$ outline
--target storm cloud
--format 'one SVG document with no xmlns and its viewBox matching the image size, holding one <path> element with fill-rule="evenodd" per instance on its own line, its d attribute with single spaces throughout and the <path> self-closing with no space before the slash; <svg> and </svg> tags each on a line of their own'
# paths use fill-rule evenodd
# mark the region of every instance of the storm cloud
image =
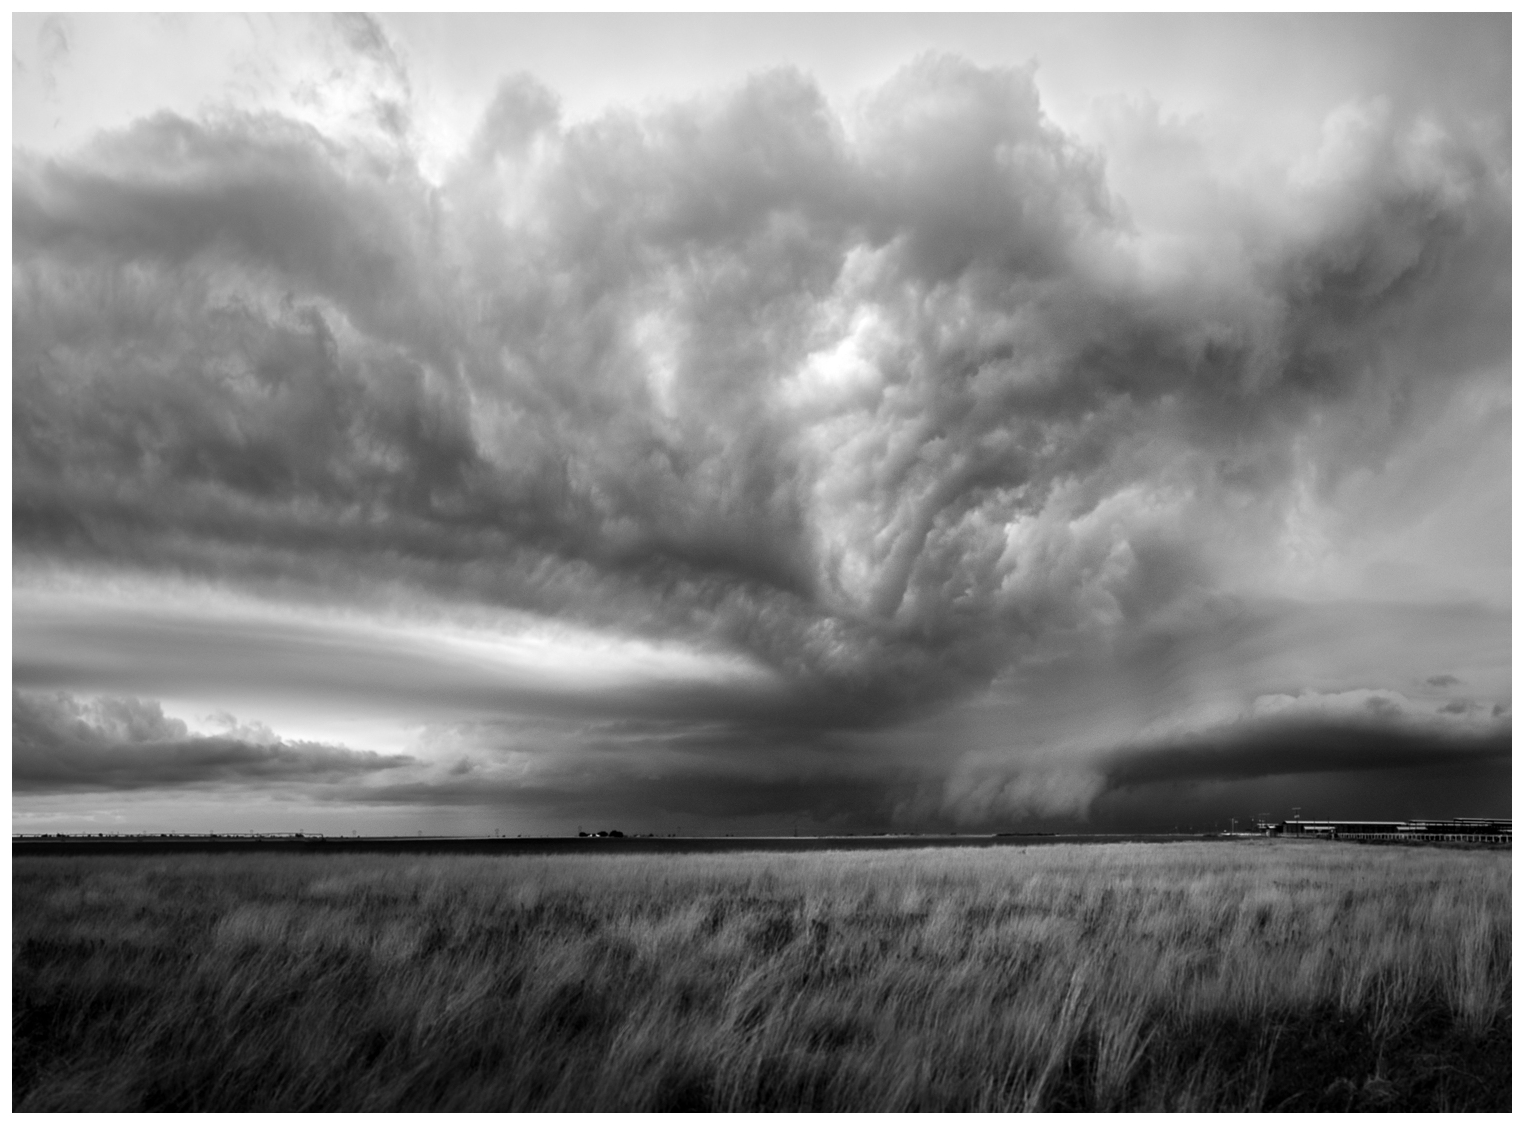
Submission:
<svg viewBox="0 0 1524 1125">
<path fill-rule="evenodd" d="M 507 611 L 727 664 L 728 674 L 542 678 L 374 638 L 238 632 L 267 668 L 336 662 L 351 670 L 345 699 L 412 691 L 435 723 L 544 715 L 673 723 L 663 754 L 709 723 L 728 733 L 683 758 L 682 785 L 785 812 L 816 779 L 825 805 L 906 811 L 968 766 L 960 751 L 841 750 L 842 741 L 968 705 L 1066 662 L 1106 666 L 1170 638 L 1213 637 L 1276 597 L 1344 595 L 1379 544 L 1441 511 L 1469 472 L 1507 463 L 1510 182 L 1507 138 L 1440 109 L 1376 98 L 1339 107 L 1297 162 L 1251 175 L 1211 167 L 1186 123 L 1143 113 L 1126 120 L 1133 148 L 1177 152 L 1175 183 L 1197 216 L 1173 226 L 1120 190 L 1110 155 L 1047 117 L 1032 70 L 926 54 L 844 111 L 797 69 L 762 73 L 704 97 L 566 121 L 555 93 L 528 75 L 508 76 L 445 174 L 428 176 L 409 147 L 412 85 L 380 24 L 352 23 L 344 31 L 373 86 L 373 133 L 331 133 L 275 112 L 158 113 L 62 154 L 13 153 L 13 547 L 18 580 L 46 593 L 53 574 L 146 576 L 370 613 L 400 626 Z M 385 768 L 401 758 L 161 733 L 111 741 L 73 705 L 17 696 L 17 787 L 108 775 L 136 785 Z M 1081 814 L 1103 788 L 1216 769 L 1234 778 L 1349 759 L 1330 729 L 1288 741 L 1270 729 L 1217 749 L 1153 750 L 1095 771 L 1096 783 L 1034 799 Z M 75 630 L 17 604 L 17 683 L 87 691 L 131 676 L 99 665 L 114 648 L 173 655 L 160 624 Z M 656 753 L 648 746 L 588 781 L 557 780 L 568 808 Z M 1380 690 L 1459 683 L 1421 663 L 1401 682 L 1347 680 L 1324 688 Z M 416 782 L 425 791 L 491 796 L 481 769 Z M 190 648 L 232 659 L 210 623 Z M 1444 461 L 1462 432 L 1479 462 Z M 1387 483 L 1403 472 L 1424 483 L 1397 495 Z M 1024 749 L 1008 769 L 1034 778 Z"/>
<path fill-rule="evenodd" d="M 231 716 L 222 716 L 223 734 L 192 734 L 182 720 L 166 717 L 158 703 L 131 698 L 100 698 L 83 702 L 63 693 L 48 695 L 12 692 L 12 784 L 20 792 L 43 792 L 179 788 L 199 785 L 334 780 L 412 764 L 413 758 L 282 739 L 260 723 L 240 724 Z"/>
<path fill-rule="evenodd" d="M 1508 762 L 1512 741 L 1508 731 L 1469 735 L 1416 730 L 1368 724 L 1286 723 L 1260 728 L 1222 739 L 1198 738 L 1192 744 L 1157 748 L 1125 756 L 1106 775 L 1109 788 L 1126 788 L 1169 781 L 1234 780 L 1280 775 L 1390 771 L 1396 769 L 1462 769 Z"/>
</svg>

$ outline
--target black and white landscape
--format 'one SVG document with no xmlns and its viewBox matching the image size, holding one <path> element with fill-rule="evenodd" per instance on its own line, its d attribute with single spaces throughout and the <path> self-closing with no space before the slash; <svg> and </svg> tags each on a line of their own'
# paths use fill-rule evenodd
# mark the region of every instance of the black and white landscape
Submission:
<svg viewBox="0 0 1524 1125">
<path fill-rule="evenodd" d="M 359 837 L 780 836 L 1198 833 L 1293 817 L 1381 820 L 1511 816 L 1511 16 L 13 16 L 12 831 L 31 834 L 284 833 Z M 920 852 L 761 857 L 382 859 L 347 856 L 17 858 L 17 1109 L 1507 1108 L 1509 855 L 1285 840 Z M 346 1045 L 331 1057 L 291 1045 L 327 1020 Z M 1320 1037 L 1343 1019 L 1365 1037 L 1347 1060 Z M 1174 953 L 1116 960 L 1140 932 Z"/>
</svg>

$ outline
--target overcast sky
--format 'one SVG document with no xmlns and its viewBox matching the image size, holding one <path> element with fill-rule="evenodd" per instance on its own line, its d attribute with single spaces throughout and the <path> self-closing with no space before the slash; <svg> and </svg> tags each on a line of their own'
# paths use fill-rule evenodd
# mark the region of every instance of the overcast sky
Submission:
<svg viewBox="0 0 1524 1125">
<path fill-rule="evenodd" d="M 1235 817 L 1508 815 L 1510 808 L 1510 26 L 1507 14 L 1464 17 L 13 17 L 13 825 L 18 831 L 777 832 L 1200 828 Z"/>
</svg>

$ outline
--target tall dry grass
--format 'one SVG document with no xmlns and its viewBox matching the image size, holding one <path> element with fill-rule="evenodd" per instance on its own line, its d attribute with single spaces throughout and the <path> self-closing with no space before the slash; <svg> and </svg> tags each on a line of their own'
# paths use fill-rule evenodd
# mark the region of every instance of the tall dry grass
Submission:
<svg viewBox="0 0 1524 1125">
<path fill-rule="evenodd" d="M 14 1108 L 35 1110 L 390 1109 L 1179 1109 L 1508 1108 L 1511 1030 L 1510 855 L 1329 844 L 1207 842 L 845 853 L 571 857 L 243 856 L 16 860 L 13 864 Z"/>
</svg>

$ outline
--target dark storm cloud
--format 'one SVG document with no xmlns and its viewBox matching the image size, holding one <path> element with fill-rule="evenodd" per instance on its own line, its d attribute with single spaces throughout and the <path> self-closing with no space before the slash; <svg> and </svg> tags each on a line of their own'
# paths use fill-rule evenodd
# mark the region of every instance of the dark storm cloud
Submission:
<svg viewBox="0 0 1524 1125">
<path fill-rule="evenodd" d="M 895 815 L 895 794 L 912 792 L 912 785 L 895 786 L 893 780 L 860 775 L 752 778 L 722 776 L 665 778 L 621 775 L 616 771 L 589 778 L 572 775 L 552 782 L 524 784 L 471 775 L 456 778 L 457 784 L 419 784 L 333 791 L 330 798 L 368 805 L 487 808 L 531 816 L 544 823 L 655 832 L 692 825 L 711 832 L 721 825 L 772 835 L 787 833 L 791 824 L 809 833 L 850 832 L 885 832 L 902 826 Z"/>
<path fill-rule="evenodd" d="M 1105 782 L 1086 810 L 1086 823 L 1115 830 L 1150 831 L 1228 827 L 1227 816 L 1236 815 L 1241 827 L 1255 814 L 1286 820 L 1298 806 L 1305 818 L 1383 819 L 1396 817 L 1511 816 L 1511 733 L 1505 728 L 1460 730 L 1351 722 L 1296 722 L 1210 732 L 1170 745 L 1163 744 L 1115 757 L 1105 770 Z"/>
<path fill-rule="evenodd" d="M 131 698 L 101 698 L 83 702 L 63 693 L 48 695 L 15 691 L 12 704 L 12 786 L 18 792 L 38 793 L 95 790 L 106 791 L 340 780 L 412 764 L 414 759 L 315 743 L 280 739 L 262 725 L 228 722 L 227 734 L 193 735 L 182 721 L 165 716 L 159 703 Z"/>
<path fill-rule="evenodd" d="M 1511 816 L 1511 769 L 1507 757 L 1473 755 L 1446 762 L 1391 770 L 1322 771 L 1310 774 L 1276 774 L 1263 777 L 1204 781 L 1167 781 L 1104 791 L 1090 805 L 1085 823 L 1094 831 L 1158 831 L 1227 829 L 1232 815 L 1241 831 L 1259 814 L 1277 821 L 1291 818 L 1296 808 L 1304 819 L 1415 819 L 1458 816 L 1507 817 Z M 1068 827 L 1061 820 L 1039 821 L 1052 829 Z"/>
<path fill-rule="evenodd" d="M 325 799 L 369 805 L 495 809 L 521 814 L 545 824 L 589 823 L 650 832 L 682 826 L 735 830 L 744 825 L 775 833 L 801 822 L 807 830 L 880 831 L 902 824 L 898 813 L 925 780 L 925 768 L 838 734 L 752 722 L 665 720 L 573 720 L 540 716 L 462 726 L 443 735 L 446 745 L 468 746 L 470 752 L 426 776 L 388 779 L 382 784 L 331 788 Z"/>
<path fill-rule="evenodd" d="M 1427 678 L 1426 683 L 1431 686 L 1442 688 L 1458 685 L 1461 681 L 1457 678 L 1448 674 L 1442 674 Z"/>
<path fill-rule="evenodd" d="M 1043 116 L 1031 73 L 929 56 L 906 68 L 843 121 L 806 77 L 788 70 L 754 78 L 722 96 L 567 126 L 552 94 L 525 77 L 506 81 L 463 156 L 438 185 L 426 180 L 401 145 L 375 149 L 272 116 L 154 117 L 58 160 L 15 153 L 13 180 L 13 532 L 17 559 L 34 566 L 110 564 L 358 599 L 373 586 L 428 599 L 512 606 L 618 632 L 742 653 L 768 667 L 788 691 L 710 690 L 666 708 L 604 695 L 631 713 L 823 731 L 875 726 L 986 685 L 1020 652 L 1139 632 L 1209 601 L 1232 551 L 1255 557 L 1286 528 L 1298 487 L 1326 494 L 1349 476 L 1378 469 L 1419 418 L 1483 367 L 1508 362 L 1508 164 L 1485 138 L 1408 113 L 1355 107 L 1269 211 L 1248 190 L 1218 189 L 1219 224 L 1194 248 L 1213 268 L 1143 254 L 1129 208 L 1108 186 L 1105 154 L 1084 148 Z M 353 22 L 345 33 L 399 91 L 389 135 L 404 139 L 406 76 L 374 23 Z M 475 690 L 427 681 L 439 700 Z"/>
<path fill-rule="evenodd" d="M 1512 735 L 1507 730 L 1481 733 L 1425 731 L 1390 725 L 1297 722 L 1263 724 L 1255 729 L 1200 736 L 1183 745 L 1159 746 L 1130 752 L 1105 769 L 1107 788 L 1120 789 L 1165 782 L 1228 781 L 1277 776 L 1328 773 L 1380 773 L 1412 769 L 1463 769 L 1509 761 Z"/>
<path fill-rule="evenodd" d="M 1506 728 L 1417 727 L 1369 709 L 1353 718 L 1245 720 L 1174 739 L 1112 751 L 1031 760 L 949 795 L 945 781 L 948 764 L 927 746 L 891 746 L 867 737 L 728 723 L 601 721 L 569 725 L 563 720 L 485 724 L 459 732 L 472 753 L 448 770 L 386 784 L 331 791 L 328 799 L 397 806 L 466 806 L 515 810 L 559 821 L 601 821 L 655 831 L 663 825 L 753 824 L 761 831 L 786 831 L 792 818 L 817 831 L 999 831 L 1017 825 L 1067 830 L 1160 830 L 1180 820 L 1262 811 L 1285 804 L 1320 802 L 1325 815 L 1397 815 L 1380 803 L 1422 806 L 1425 792 L 1457 813 L 1469 807 L 1506 813 L 1508 797 L 1496 784 L 1510 775 L 1511 737 Z"/>
</svg>

